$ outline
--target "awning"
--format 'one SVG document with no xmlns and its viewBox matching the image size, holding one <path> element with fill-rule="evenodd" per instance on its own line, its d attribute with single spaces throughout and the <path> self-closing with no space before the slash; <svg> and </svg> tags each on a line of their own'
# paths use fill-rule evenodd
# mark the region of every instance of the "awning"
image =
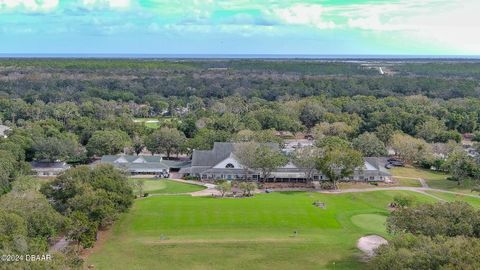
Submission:
<svg viewBox="0 0 480 270">
<path fill-rule="evenodd" d="M 299 172 L 275 172 L 271 174 L 271 177 L 280 178 L 306 178 L 305 173 Z"/>
</svg>

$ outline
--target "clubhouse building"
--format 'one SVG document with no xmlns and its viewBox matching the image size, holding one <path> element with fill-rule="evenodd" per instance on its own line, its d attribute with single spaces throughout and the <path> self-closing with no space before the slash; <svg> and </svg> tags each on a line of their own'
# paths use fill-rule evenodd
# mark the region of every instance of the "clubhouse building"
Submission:
<svg viewBox="0 0 480 270">
<path fill-rule="evenodd" d="M 231 143 L 215 142 L 212 150 L 194 150 L 190 166 L 182 167 L 179 172 L 183 176 L 188 176 L 195 177 L 203 181 L 209 181 L 221 179 L 230 180 L 241 180 L 245 178 L 245 173 L 248 173 L 249 178 L 256 180 L 260 180 L 260 172 L 243 166 L 234 155 L 235 143 Z M 363 167 L 356 169 L 353 175 L 342 180 L 347 181 L 382 182 L 391 180 L 391 176 L 385 167 L 387 158 L 365 157 Z M 275 170 L 265 182 L 307 182 L 306 175 L 302 170 L 290 162 L 286 165 Z M 328 180 L 328 178 L 320 172 L 316 171 L 313 176 L 313 180 Z M 279 147 L 274 145 L 272 143 L 272 147 Z"/>
<path fill-rule="evenodd" d="M 117 168 L 126 172 L 133 175 L 155 175 L 167 177 L 170 172 L 177 171 L 186 166 L 190 165 L 190 161 L 181 161 L 165 160 L 160 156 L 147 156 L 125 155 L 106 155 L 102 157 L 99 163 L 102 164 L 110 164 Z"/>
</svg>

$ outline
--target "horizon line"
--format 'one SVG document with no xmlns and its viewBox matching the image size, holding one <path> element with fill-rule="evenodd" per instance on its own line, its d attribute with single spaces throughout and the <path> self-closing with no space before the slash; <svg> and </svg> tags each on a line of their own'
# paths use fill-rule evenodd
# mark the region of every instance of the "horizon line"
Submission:
<svg viewBox="0 0 480 270">
<path fill-rule="evenodd" d="M 443 59 L 470 60 L 480 60 L 480 55 L 453 54 L 449 55 L 437 54 L 432 55 L 414 54 L 215 54 L 201 53 L 197 54 L 191 53 L 174 53 L 170 54 L 156 53 L 0 53 L 0 59 L 17 58 L 33 58 L 37 59 L 60 58 L 100 59 L 103 58 L 119 59 L 123 58 L 126 59 L 130 58 L 141 59 L 293 59 L 341 59 L 345 60 L 350 59 L 410 59 L 435 59 L 439 60 Z"/>
</svg>

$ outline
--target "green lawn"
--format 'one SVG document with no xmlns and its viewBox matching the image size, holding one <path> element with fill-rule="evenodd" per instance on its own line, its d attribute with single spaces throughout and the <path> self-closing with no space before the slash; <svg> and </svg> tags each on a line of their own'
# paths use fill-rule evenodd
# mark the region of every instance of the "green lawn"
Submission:
<svg viewBox="0 0 480 270">
<path fill-rule="evenodd" d="M 417 178 L 421 178 L 425 179 L 430 188 L 434 188 L 465 193 L 471 193 L 471 187 L 467 186 L 458 185 L 458 182 L 449 180 L 447 180 L 448 174 L 422 169 L 410 167 L 397 167 L 390 170 L 393 176 L 399 176 Z"/>
<path fill-rule="evenodd" d="M 156 129 L 160 127 L 164 123 L 171 123 L 177 121 L 179 121 L 177 117 L 163 116 L 162 117 L 156 118 L 134 118 L 133 121 L 139 123 L 143 123 L 147 128 Z"/>
<path fill-rule="evenodd" d="M 137 200 L 129 213 L 123 215 L 115 225 L 111 236 L 101 248 L 87 260 L 86 265 L 94 264 L 99 269 L 255 269 L 366 269 L 360 258 L 361 254 L 355 246 L 359 237 L 370 234 L 378 234 L 389 237 L 386 233 L 384 223 L 389 212 L 386 207 L 395 195 L 403 194 L 415 197 L 417 202 L 436 202 L 434 198 L 408 191 L 374 191 L 374 192 L 340 194 L 327 194 L 298 192 L 263 194 L 251 198 L 237 199 L 223 199 L 208 197 L 174 196 L 157 196 Z M 326 210 L 311 205 L 316 200 L 326 203 Z"/>
<path fill-rule="evenodd" d="M 419 180 L 415 178 L 398 178 L 397 180 L 396 178 L 397 184 L 397 186 L 414 187 L 420 187 L 422 186 Z"/>
<path fill-rule="evenodd" d="M 463 201 L 468 203 L 476 207 L 480 207 L 480 198 L 477 198 L 469 196 L 463 195 L 446 193 L 442 192 L 432 191 L 428 191 L 426 192 L 435 196 L 450 202 L 457 201 Z"/>
<path fill-rule="evenodd" d="M 397 187 L 401 186 L 408 187 L 421 187 L 421 184 L 418 179 L 409 178 L 411 179 L 403 178 L 398 178 L 400 179 L 395 179 L 396 183 L 388 183 L 390 184 L 380 182 L 375 185 L 370 183 L 360 182 L 340 182 L 337 184 L 339 189 L 343 190 L 348 189 L 363 189 L 381 187 Z"/>
<path fill-rule="evenodd" d="M 186 193 L 198 191 L 205 189 L 203 186 L 185 183 L 164 179 L 144 179 L 144 192 L 151 194 L 165 194 Z M 133 181 L 133 179 L 130 180 Z M 137 180 L 139 179 L 134 179 Z"/>
</svg>

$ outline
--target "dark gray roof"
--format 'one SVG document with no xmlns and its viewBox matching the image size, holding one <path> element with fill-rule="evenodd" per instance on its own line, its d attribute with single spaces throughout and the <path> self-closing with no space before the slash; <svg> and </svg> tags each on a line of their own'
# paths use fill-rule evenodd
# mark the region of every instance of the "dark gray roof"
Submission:
<svg viewBox="0 0 480 270">
<path fill-rule="evenodd" d="M 192 166 L 213 166 L 217 164 L 221 161 L 227 158 L 234 150 L 234 143 L 219 142 L 215 142 L 212 150 L 194 150 L 192 157 Z"/>
<path fill-rule="evenodd" d="M 70 168 L 70 165 L 69 165 L 64 162 L 50 162 L 32 161 L 34 162 L 30 162 L 32 169 L 66 169 Z"/>
<path fill-rule="evenodd" d="M 191 166 L 207 166 L 211 167 L 230 156 L 230 154 L 234 152 L 236 143 L 226 142 L 215 142 L 212 150 L 194 150 L 192 157 L 192 161 Z M 278 144 L 272 143 L 266 144 L 267 145 L 275 149 L 279 149 Z"/>
<path fill-rule="evenodd" d="M 125 155 L 104 155 L 99 163 L 104 163 L 111 164 L 118 168 L 131 172 L 135 172 L 139 173 L 144 172 L 162 172 L 167 171 L 171 168 L 181 168 L 190 166 L 190 161 L 185 161 L 163 160 L 161 156 L 147 156 Z"/>
<path fill-rule="evenodd" d="M 364 160 L 376 168 L 379 172 L 381 174 L 385 176 L 389 176 L 391 175 L 387 169 L 386 170 L 385 165 L 387 162 L 387 158 L 383 157 L 364 157 Z"/>
</svg>

